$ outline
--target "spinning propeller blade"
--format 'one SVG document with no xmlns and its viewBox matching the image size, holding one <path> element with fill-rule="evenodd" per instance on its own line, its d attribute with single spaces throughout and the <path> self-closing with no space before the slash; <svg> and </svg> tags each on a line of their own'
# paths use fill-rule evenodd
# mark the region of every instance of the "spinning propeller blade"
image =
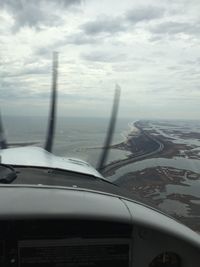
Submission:
<svg viewBox="0 0 200 267">
<path fill-rule="evenodd" d="M 47 133 L 47 137 L 46 141 L 45 148 L 48 152 L 52 152 L 53 143 L 55 130 L 56 122 L 56 106 L 57 92 L 57 88 L 58 66 L 58 54 L 59 53 L 55 52 L 53 54 L 53 68 L 52 85 L 51 104 L 49 117 L 49 121 Z"/>
<path fill-rule="evenodd" d="M 3 126 L 1 115 L 0 113 L 0 149 L 4 149 L 8 148 L 7 142 L 5 136 Z"/>
<path fill-rule="evenodd" d="M 113 135 L 115 128 L 117 115 L 118 111 L 120 96 L 121 88 L 117 85 L 116 85 L 114 98 L 112 112 L 108 129 L 105 141 L 103 150 L 101 156 L 100 154 L 100 159 L 98 164 L 97 166 L 97 170 L 101 172 L 101 171 L 105 165 L 108 155 L 109 151 L 109 147 L 110 147 L 112 141 Z"/>
</svg>

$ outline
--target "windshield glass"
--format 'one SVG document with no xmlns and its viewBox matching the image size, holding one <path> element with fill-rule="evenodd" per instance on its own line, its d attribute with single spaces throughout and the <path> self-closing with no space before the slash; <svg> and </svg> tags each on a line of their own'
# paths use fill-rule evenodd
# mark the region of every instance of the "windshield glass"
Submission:
<svg viewBox="0 0 200 267">
<path fill-rule="evenodd" d="M 142 1 L 91 0 L 25 1 L 0 1 L 0 68 L 1 78 L 0 83 L 1 139 L 5 138 L 9 148 L 24 146 L 44 147 L 48 129 L 52 81 L 52 51 L 58 51 L 58 81 L 56 127 L 52 153 L 58 156 L 82 159 L 96 168 L 103 148 L 112 107 L 115 84 L 119 84 L 122 89 L 116 127 L 106 164 L 101 173 L 108 180 L 116 183 L 129 190 L 131 194 L 171 215 L 196 231 L 200 232 L 200 160 L 200 123 L 199 92 L 200 74 L 199 40 L 200 24 L 199 19 L 200 1 L 168 1 Z"/>
</svg>

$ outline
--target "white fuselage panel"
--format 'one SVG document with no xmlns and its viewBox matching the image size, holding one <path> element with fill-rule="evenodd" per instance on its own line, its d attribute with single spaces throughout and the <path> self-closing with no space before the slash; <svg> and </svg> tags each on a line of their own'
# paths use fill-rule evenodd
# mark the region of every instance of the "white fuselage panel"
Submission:
<svg viewBox="0 0 200 267">
<path fill-rule="evenodd" d="M 56 156 L 39 147 L 33 147 L 31 146 L 29 147 L 12 148 L 0 150 L 1 162 L 1 163 L 6 164 L 21 166 L 45 167 L 54 168 L 81 173 L 91 175 L 102 178 L 101 174 L 95 170 L 92 166 L 85 162 L 81 160 L 73 158 L 68 158 Z"/>
</svg>

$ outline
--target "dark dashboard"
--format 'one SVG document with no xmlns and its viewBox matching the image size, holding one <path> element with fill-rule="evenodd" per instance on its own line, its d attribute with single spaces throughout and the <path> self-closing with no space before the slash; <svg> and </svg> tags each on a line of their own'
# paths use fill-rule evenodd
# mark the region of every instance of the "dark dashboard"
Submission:
<svg viewBox="0 0 200 267">
<path fill-rule="evenodd" d="M 0 233 L 1 237 L 0 246 L 0 266 L 55 266 L 129 266 L 131 242 L 131 238 L 132 229 L 130 225 L 118 223 L 93 221 L 79 220 L 21 220 L 17 221 L 2 221 L 0 224 Z"/>
<path fill-rule="evenodd" d="M 53 267 L 69 266 L 80 267 L 87 267 L 91 266 L 100 267 L 104 266 L 115 267 L 145 266 L 154 267 L 162 266 L 179 267 L 184 266 L 180 255 L 172 251 L 163 251 L 163 253 L 157 255 L 146 265 L 133 264 L 137 262 L 134 251 L 135 249 L 141 258 L 145 258 L 145 247 L 152 233 L 147 229 L 135 227 L 137 231 L 134 231 L 134 227 L 128 224 L 116 222 L 101 221 L 93 220 L 57 220 L 12 220 L 0 222 L 0 233 L 1 237 L 0 244 L 0 266 L 13 266 L 34 267 L 38 266 Z M 138 251 L 136 243 L 143 242 L 144 250 Z"/>
<path fill-rule="evenodd" d="M 78 188 L 68 188 L 37 185 L 1 185 L 0 190 L 0 266 L 40 267 L 62 267 L 66 266 L 73 267 L 137 267 L 141 266 L 148 267 L 199 267 L 200 257 L 200 236 L 188 228 L 159 212 L 151 208 L 116 195 Z"/>
</svg>

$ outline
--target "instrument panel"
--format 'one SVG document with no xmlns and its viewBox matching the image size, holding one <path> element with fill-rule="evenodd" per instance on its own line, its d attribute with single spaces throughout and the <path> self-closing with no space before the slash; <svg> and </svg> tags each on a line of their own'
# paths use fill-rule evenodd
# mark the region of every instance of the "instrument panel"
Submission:
<svg viewBox="0 0 200 267">
<path fill-rule="evenodd" d="M 133 267 L 137 266 L 152 267 L 180 267 L 189 266 L 196 267 L 194 257 L 192 265 L 187 261 L 190 257 L 190 247 L 184 247 L 184 243 L 166 236 L 161 233 L 135 225 L 134 226 L 126 223 L 118 222 L 94 220 L 41 219 L 37 220 L 26 219 L 24 220 L 16 220 L 0 221 L 0 266 L 27 267 L 87 267 Z M 183 248 L 178 248 L 180 244 Z M 182 249 L 185 255 L 181 253 Z"/>
<path fill-rule="evenodd" d="M 12 221 L 0 223 L 0 232 L 1 236 L 0 247 L 0 266 L 41 267 L 47 267 L 78 266 L 85 267 L 94 266 L 98 267 L 102 266 L 129 267 L 131 262 L 131 228 L 129 225 L 106 222 L 84 221 L 43 221 L 37 220 L 39 221 Z"/>
</svg>

